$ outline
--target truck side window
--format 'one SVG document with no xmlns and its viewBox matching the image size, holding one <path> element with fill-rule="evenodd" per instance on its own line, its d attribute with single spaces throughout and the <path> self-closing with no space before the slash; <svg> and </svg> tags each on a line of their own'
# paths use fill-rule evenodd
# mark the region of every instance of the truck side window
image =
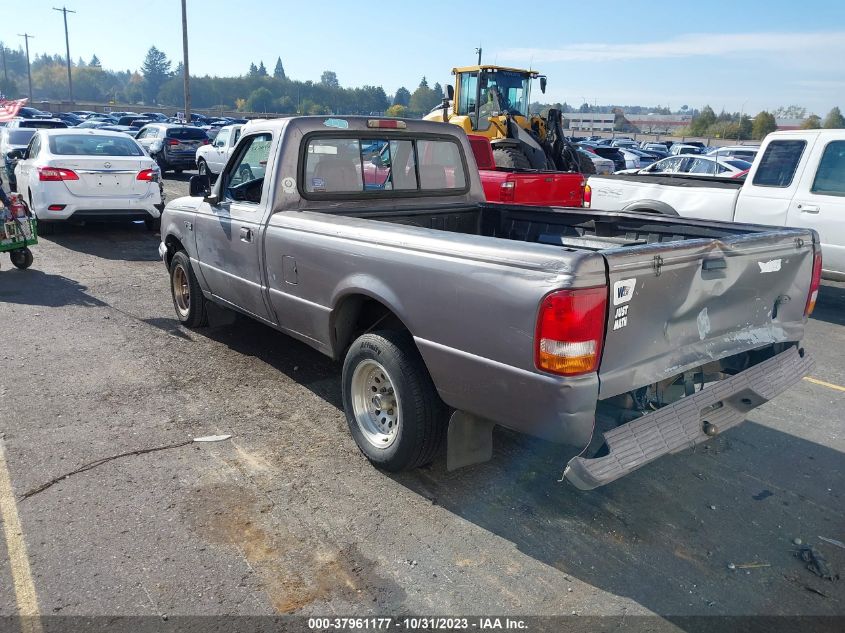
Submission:
<svg viewBox="0 0 845 633">
<path fill-rule="evenodd" d="M 236 160 L 232 161 L 224 175 L 223 190 L 225 200 L 258 203 L 262 202 L 262 194 L 265 172 L 269 156 L 272 138 L 271 134 L 267 133 L 251 135 L 239 148 Z"/>
<path fill-rule="evenodd" d="M 790 187 L 796 170 L 806 145 L 806 141 L 800 140 L 771 141 L 761 160 L 753 180 L 753 185 L 757 186 L 780 187 Z"/>
<path fill-rule="evenodd" d="M 420 140 L 416 143 L 419 159 L 420 189 L 425 190 L 462 189 L 466 187 L 466 179 L 458 145 L 450 141 Z"/>
<path fill-rule="evenodd" d="M 221 130 L 215 138 L 214 145 L 216 147 L 225 147 L 228 140 L 230 134 L 230 130 Z"/>
<path fill-rule="evenodd" d="M 818 167 L 811 190 L 814 193 L 824 195 L 845 196 L 845 141 L 832 141 L 826 146 Z"/>
</svg>

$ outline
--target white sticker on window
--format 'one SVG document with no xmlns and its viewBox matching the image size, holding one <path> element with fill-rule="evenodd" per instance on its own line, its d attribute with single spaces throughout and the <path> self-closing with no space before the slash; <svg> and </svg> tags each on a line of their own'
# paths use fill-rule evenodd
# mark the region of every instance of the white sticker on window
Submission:
<svg viewBox="0 0 845 633">
<path fill-rule="evenodd" d="M 615 282 L 613 288 L 613 304 L 614 306 L 623 304 L 629 302 L 633 296 L 636 283 L 636 277 Z"/>
<path fill-rule="evenodd" d="M 764 273 L 768 273 L 780 271 L 782 259 L 776 259 L 766 262 L 758 262 L 760 269 L 761 274 Z"/>
</svg>

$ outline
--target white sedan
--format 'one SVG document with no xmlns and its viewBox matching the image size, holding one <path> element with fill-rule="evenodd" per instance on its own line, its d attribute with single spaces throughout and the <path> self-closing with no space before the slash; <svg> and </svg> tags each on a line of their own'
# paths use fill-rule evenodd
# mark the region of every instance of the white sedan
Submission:
<svg viewBox="0 0 845 633">
<path fill-rule="evenodd" d="M 51 130 L 38 130 L 25 150 L 18 150 L 22 154 L 15 168 L 17 190 L 24 196 L 37 219 L 40 233 L 50 233 L 59 221 L 83 222 L 90 221 L 125 221 L 144 220 L 149 230 L 158 230 L 163 202 L 159 168 L 135 140 L 126 134 L 96 130 L 68 128 Z"/>
<path fill-rule="evenodd" d="M 720 158 L 698 155 L 680 155 L 666 158 L 653 163 L 645 168 L 623 170 L 615 173 L 630 174 L 694 174 L 700 176 L 716 176 L 724 178 L 736 178 L 744 176 L 752 164 L 741 159 L 727 158 Z"/>
</svg>

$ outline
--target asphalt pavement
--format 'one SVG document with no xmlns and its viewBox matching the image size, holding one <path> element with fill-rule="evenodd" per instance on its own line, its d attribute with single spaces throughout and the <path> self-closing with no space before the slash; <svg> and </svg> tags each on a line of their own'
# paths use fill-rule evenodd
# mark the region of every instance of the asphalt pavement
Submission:
<svg viewBox="0 0 845 633">
<path fill-rule="evenodd" d="M 158 236 L 137 225 L 75 227 L 40 240 L 32 269 L 19 272 L 0 254 L 0 432 L 4 433 L 5 461 L 21 531 L 9 530 L 8 498 L 3 509 L 4 539 L 0 539 L 0 615 L 16 614 L 25 595 L 20 565 L 28 566 L 39 613 L 47 615 L 383 614 L 660 615 L 842 615 L 845 611 L 845 584 L 814 576 L 795 555 L 794 538 L 815 546 L 836 573 L 845 571 L 845 536 L 845 386 L 845 284 L 825 283 L 807 331 L 806 348 L 818 361 L 811 377 L 749 415 L 748 422 L 691 451 L 665 458 L 603 488 L 585 493 L 558 481 L 564 464 L 557 447 L 507 432 L 497 432 L 492 462 L 449 473 L 442 455 L 431 466 L 396 476 L 377 471 L 361 456 L 349 434 L 341 408 L 340 366 L 293 339 L 225 310 L 213 310 L 210 328 L 190 332 L 176 322 L 165 269 L 157 255 Z M 165 183 L 169 200 L 186 192 L 188 173 Z M 184 443 L 195 437 L 231 433 L 232 439 L 211 443 Z M 96 459 L 103 463 L 62 478 Z"/>
</svg>

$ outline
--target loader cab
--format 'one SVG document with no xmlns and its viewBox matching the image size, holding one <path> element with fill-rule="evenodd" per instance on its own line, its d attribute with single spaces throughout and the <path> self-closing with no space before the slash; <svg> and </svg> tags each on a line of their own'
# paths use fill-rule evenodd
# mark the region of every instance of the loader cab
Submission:
<svg viewBox="0 0 845 633">
<path fill-rule="evenodd" d="M 540 75 L 535 71 L 489 66 L 475 66 L 454 69 L 455 80 L 455 115 L 469 117 L 472 131 L 487 131 L 491 126 L 490 117 L 508 114 L 529 118 L 530 93 L 532 80 Z"/>
</svg>

